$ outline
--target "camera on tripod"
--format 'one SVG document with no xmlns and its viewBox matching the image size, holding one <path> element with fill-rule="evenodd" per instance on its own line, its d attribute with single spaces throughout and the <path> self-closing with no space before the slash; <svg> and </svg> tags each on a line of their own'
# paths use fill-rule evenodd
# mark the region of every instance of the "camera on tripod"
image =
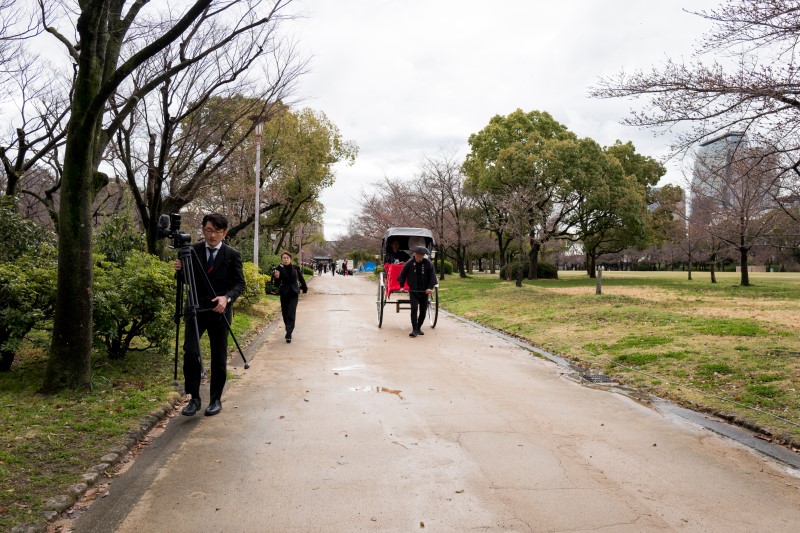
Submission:
<svg viewBox="0 0 800 533">
<path fill-rule="evenodd" d="M 189 245 L 191 241 L 191 236 L 187 233 L 180 230 L 181 224 L 181 215 L 178 213 L 163 214 L 159 217 L 158 226 L 158 234 L 159 238 L 168 238 L 172 239 L 172 248 L 178 248 Z"/>
</svg>

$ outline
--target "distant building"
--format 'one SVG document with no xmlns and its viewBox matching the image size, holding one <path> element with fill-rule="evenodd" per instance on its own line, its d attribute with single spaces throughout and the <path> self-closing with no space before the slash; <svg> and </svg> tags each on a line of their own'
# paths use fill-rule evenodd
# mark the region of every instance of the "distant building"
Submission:
<svg viewBox="0 0 800 533">
<path fill-rule="evenodd" d="M 746 135 L 742 132 L 730 132 L 704 142 L 699 145 L 695 161 L 691 186 L 690 208 L 695 199 L 701 196 L 712 200 L 720 207 L 729 207 L 733 202 L 731 187 L 731 174 L 737 161 L 737 153 L 746 153 L 747 143 Z"/>
</svg>

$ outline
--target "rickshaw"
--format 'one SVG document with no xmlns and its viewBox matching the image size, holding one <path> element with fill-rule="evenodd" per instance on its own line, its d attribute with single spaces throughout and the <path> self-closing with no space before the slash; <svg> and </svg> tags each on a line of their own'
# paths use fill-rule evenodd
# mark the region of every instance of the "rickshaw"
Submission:
<svg viewBox="0 0 800 533">
<path fill-rule="evenodd" d="M 380 329 L 382 325 L 384 308 L 387 303 L 395 305 L 397 314 L 402 309 L 409 310 L 411 301 L 401 296 L 409 293 L 407 282 L 403 287 L 399 286 L 397 279 L 404 265 L 384 263 L 390 240 L 397 239 L 400 243 L 400 249 L 406 252 L 409 256 L 413 256 L 412 247 L 423 246 L 431 252 L 431 261 L 435 256 L 433 232 L 424 228 L 400 227 L 394 227 L 387 230 L 382 239 L 379 263 L 384 265 L 384 270 L 379 275 L 377 302 L 377 324 Z M 431 328 L 435 328 L 438 318 L 438 282 L 428 300 L 427 316 Z"/>
</svg>

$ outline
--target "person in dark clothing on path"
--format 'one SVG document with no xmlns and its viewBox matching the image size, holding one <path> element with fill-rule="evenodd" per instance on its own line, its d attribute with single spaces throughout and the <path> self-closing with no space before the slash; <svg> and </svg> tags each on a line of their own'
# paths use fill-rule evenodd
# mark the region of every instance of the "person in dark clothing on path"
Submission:
<svg viewBox="0 0 800 533">
<path fill-rule="evenodd" d="M 291 343 L 293 331 L 295 327 L 296 310 L 299 298 L 299 294 L 301 290 L 305 294 L 308 289 L 301 270 L 298 266 L 291 263 L 292 257 L 289 252 L 282 252 L 281 259 L 282 264 L 277 267 L 274 272 L 274 277 L 280 282 L 279 289 L 282 315 L 286 332 L 285 337 L 286 343 Z"/>
<path fill-rule="evenodd" d="M 402 288 L 407 280 L 411 305 L 411 314 L 412 332 L 408 335 L 413 338 L 424 334 L 421 329 L 424 322 L 427 310 L 429 296 L 438 282 L 433 265 L 426 256 L 430 254 L 426 247 L 419 246 L 411 248 L 415 256 L 406 262 L 397 279 Z"/>
<path fill-rule="evenodd" d="M 228 233 L 228 220 L 221 214 L 206 214 L 201 222 L 205 240 L 193 245 L 193 255 L 197 260 L 192 261 L 199 308 L 196 318 L 198 330 L 195 334 L 195 321 L 186 321 L 184 340 L 184 358 L 183 369 L 186 393 L 191 395 L 191 399 L 181 414 L 187 416 L 194 416 L 201 407 L 200 388 L 202 369 L 201 355 L 197 340 L 204 332 L 208 333 L 210 348 L 210 402 L 204 413 L 209 416 L 218 414 L 221 410 L 221 397 L 226 380 L 228 329 L 232 316 L 232 304 L 245 288 L 245 280 L 240 252 L 222 242 Z M 176 272 L 182 269 L 182 262 L 179 258 L 173 265 Z M 212 287 L 205 282 L 207 277 Z"/>
</svg>

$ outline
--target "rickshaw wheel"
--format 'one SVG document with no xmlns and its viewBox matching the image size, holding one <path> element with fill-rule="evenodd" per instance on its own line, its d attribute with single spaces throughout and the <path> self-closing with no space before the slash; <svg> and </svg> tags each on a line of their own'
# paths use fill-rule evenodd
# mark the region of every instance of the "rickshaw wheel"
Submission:
<svg viewBox="0 0 800 533">
<path fill-rule="evenodd" d="M 429 322 L 431 329 L 435 328 L 437 323 L 438 317 L 438 286 L 435 286 L 430 296 L 428 303 L 428 314 Z"/>
<path fill-rule="evenodd" d="M 376 302 L 377 308 L 377 326 L 381 329 L 386 295 L 385 294 L 384 274 L 382 271 L 379 275 L 378 293 Z"/>
</svg>

